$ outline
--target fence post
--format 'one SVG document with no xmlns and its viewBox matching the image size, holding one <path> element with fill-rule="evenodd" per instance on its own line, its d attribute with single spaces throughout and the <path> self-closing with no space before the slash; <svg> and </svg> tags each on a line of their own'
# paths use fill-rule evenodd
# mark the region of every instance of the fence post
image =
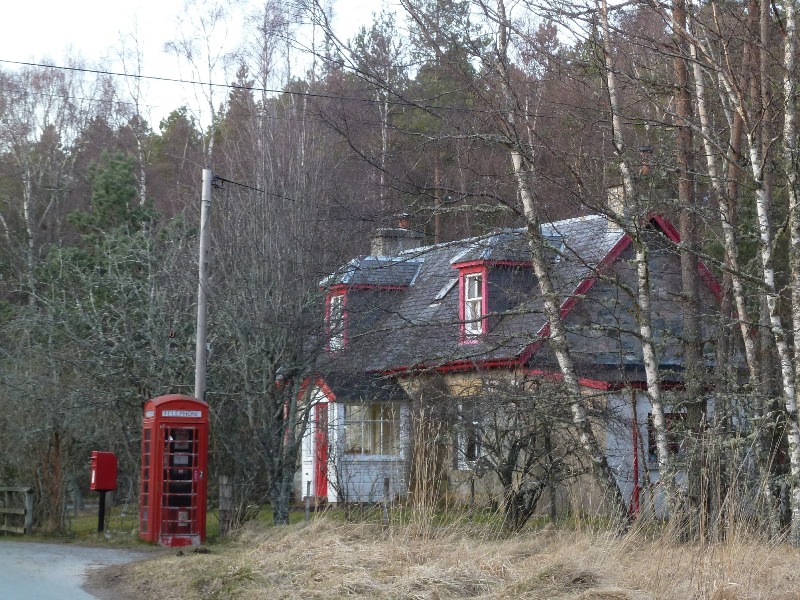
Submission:
<svg viewBox="0 0 800 600">
<path fill-rule="evenodd" d="M 221 535 L 227 535 L 231 529 L 233 498 L 233 487 L 230 481 L 230 477 L 226 475 L 219 475 L 219 523 Z"/>
<path fill-rule="evenodd" d="M 306 486 L 305 507 L 305 522 L 308 522 L 310 519 L 310 507 L 311 485 L 311 481 L 308 481 Z"/>
<path fill-rule="evenodd" d="M 0 522 L 0 531 L 30 535 L 32 533 L 33 519 L 33 487 L 0 487 L 0 492 L 2 495 L 3 504 L 0 508 L 0 514 L 3 518 Z M 15 497 L 16 493 L 22 495 L 22 502 L 15 502 Z M 23 526 L 19 527 L 20 522 Z"/>
<path fill-rule="evenodd" d="M 32 488 L 28 488 L 25 497 L 25 512 L 24 527 L 26 536 L 32 534 L 33 520 L 33 510 L 34 494 Z"/>
</svg>

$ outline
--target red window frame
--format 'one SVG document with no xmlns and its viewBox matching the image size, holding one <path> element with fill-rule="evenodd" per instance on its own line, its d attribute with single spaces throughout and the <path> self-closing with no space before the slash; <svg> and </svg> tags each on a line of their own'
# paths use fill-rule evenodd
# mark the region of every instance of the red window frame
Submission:
<svg viewBox="0 0 800 600">
<path fill-rule="evenodd" d="M 343 351 L 347 344 L 347 298 L 346 289 L 332 289 L 326 299 L 325 315 L 327 339 L 327 351 L 333 353 Z M 340 331 L 336 332 L 331 321 L 332 314 L 331 307 L 334 298 L 341 298 L 341 316 Z M 339 340 L 335 346 L 333 343 L 335 335 Z"/>
<path fill-rule="evenodd" d="M 459 311 L 460 331 L 461 341 L 465 343 L 473 343 L 477 341 L 479 337 L 487 333 L 488 329 L 488 268 L 484 265 L 478 265 L 476 266 L 461 268 L 459 275 Z M 478 331 L 468 330 L 466 312 L 467 292 L 467 278 L 476 275 L 481 275 L 481 314 L 479 322 L 480 326 Z M 474 325 L 473 322 L 468 325 Z"/>
</svg>

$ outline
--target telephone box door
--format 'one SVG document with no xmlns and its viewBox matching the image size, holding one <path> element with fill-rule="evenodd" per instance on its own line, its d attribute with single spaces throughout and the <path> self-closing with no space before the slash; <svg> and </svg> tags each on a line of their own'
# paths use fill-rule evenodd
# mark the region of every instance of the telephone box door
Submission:
<svg viewBox="0 0 800 600">
<path fill-rule="evenodd" d="M 200 500 L 205 501 L 205 494 L 200 490 L 205 488 L 205 474 L 200 468 L 202 426 L 176 426 L 161 424 L 163 447 L 163 472 L 161 494 L 161 540 L 167 545 L 183 545 L 174 543 L 178 538 L 199 539 L 201 532 L 200 514 L 205 520 L 205 507 L 200 511 Z"/>
</svg>

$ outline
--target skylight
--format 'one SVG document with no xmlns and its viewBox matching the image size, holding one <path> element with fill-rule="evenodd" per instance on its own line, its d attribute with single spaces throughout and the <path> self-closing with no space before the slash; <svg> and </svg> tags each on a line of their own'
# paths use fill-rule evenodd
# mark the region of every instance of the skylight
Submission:
<svg viewBox="0 0 800 600">
<path fill-rule="evenodd" d="M 560 235 L 550 233 L 552 234 L 545 234 L 545 244 L 555 251 L 554 253 L 553 262 L 557 263 L 561 261 L 564 252 L 566 248 L 564 237 Z"/>
<path fill-rule="evenodd" d="M 438 302 L 442 300 L 453 288 L 458 281 L 458 277 L 454 277 L 449 279 L 446 283 L 436 295 L 434 298 L 434 302 Z"/>
</svg>

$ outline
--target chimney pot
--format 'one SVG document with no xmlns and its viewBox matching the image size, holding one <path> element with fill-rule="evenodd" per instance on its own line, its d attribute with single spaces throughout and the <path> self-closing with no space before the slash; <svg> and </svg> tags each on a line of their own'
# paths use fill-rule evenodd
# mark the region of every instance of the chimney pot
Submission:
<svg viewBox="0 0 800 600">
<path fill-rule="evenodd" d="M 394 256 L 404 251 L 422 246 L 424 242 L 424 235 L 420 232 L 412 231 L 410 227 L 410 216 L 406 213 L 402 213 L 397 216 L 398 227 L 392 228 L 379 228 L 372 237 L 370 254 L 373 256 Z"/>
</svg>

